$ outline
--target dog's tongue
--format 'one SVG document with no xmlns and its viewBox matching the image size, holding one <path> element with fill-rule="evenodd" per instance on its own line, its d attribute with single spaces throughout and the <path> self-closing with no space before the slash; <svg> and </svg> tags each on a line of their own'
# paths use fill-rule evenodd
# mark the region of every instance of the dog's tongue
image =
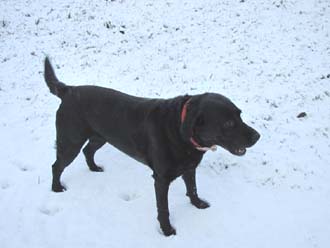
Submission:
<svg viewBox="0 0 330 248">
<path fill-rule="evenodd" d="M 217 150 L 217 146 L 215 145 L 210 146 L 212 147 L 198 147 L 196 148 L 200 151 L 209 151 L 209 150 L 213 151 L 213 152 Z"/>
</svg>

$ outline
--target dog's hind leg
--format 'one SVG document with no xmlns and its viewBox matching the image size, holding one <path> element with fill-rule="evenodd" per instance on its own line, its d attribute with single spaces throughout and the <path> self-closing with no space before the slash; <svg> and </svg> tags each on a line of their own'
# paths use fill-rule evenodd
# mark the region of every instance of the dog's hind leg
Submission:
<svg viewBox="0 0 330 248">
<path fill-rule="evenodd" d="M 60 181 L 60 179 L 61 175 L 66 167 L 72 162 L 79 153 L 81 148 L 85 142 L 87 140 L 80 140 L 82 141 L 76 143 L 70 142 L 69 143 L 66 139 L 64 143 L 62 140 L 57 140 L 57 159 L 53 165 L 52 166 L 53 179 L 52 184 L 52 190 L 55 192 L 62 192 L 66 190 L 64 186 L 63 187 Z"/>
<path fill-rule="evenodd" d="M 199 198 L 197 191 L 195 175 L 196 173 L 195 169 L 185 171 L 182 177 L 185 183 L 187 192 L 186 195 L 190 198 L 191 204 L 200 209 L 204 209 L 209 207 L 210 206 L 209 203 Z"/>
<path fill-rule="evenodd" d="M 79 153 L 82 147 L 86 141 L 88 137 L 88 129 L 84 123 L 79 117 L 80 117 L 77 112 L 72 110 L 72 106 L 75 106 L 69 101 L 63 101 L 57 113 L 56 124 L 56 149 L 57 153 L 56 160 L 52 167 L 53 178 L 52 185 L 52 190 L 55 192 L 61 192 L 66 189 L 61 185 L 60 179 L 61 175 L 66 167 L 72 162 Z"/>
<path fill-rule="evenodd" d="M 97 135 L 90 136 L 88 144 L 84 147 L 83 152 L 85 156 L 87 164 L 90 170 L 96 172 L 102 172 L 103 170 L 103 168 L 99 166 L 97 166 L 94 160 L 94 156 L 96 151 L 103 146 L 106 142 L 103 138 Z"/>
</svg>

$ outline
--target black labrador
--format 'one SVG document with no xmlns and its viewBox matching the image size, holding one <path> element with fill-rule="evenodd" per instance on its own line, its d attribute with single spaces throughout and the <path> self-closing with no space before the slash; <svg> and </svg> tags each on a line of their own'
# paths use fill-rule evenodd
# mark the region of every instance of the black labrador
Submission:
<svg viewBox="0 0 330 248">
<path fill-rule="evenodd" d="M 169 236 L 177 233 L 169 222 L 168 193 L 170 182 L 181 175 L 186 186 L 187 194 L 192 204 L 198 208 L 203 209 L 210 206 L 207 202 L 198 197 L 195 179 L 195 170 L 207 150 L 214 150 L 217 144 L 235 155 L 241 156 L 245 154 L 247 148 L 252 146 L 256 143 L 260 136 L 257 131 L 245 124 L 240 117 L 241 110 L 234 105 L 230 100 L 221 95 L 213 93 L 180 96 L 170 99 L 154 99 L 131 96 L 111 89 L 94 86 L 68 86 L 58 80 L 48 58 L 46 58 L 44 76 L 51 93 L 59 97 L 62 101 L 56 116 L 56 132 L 57 156 L 52 168 L 53 177 L 52 190 L 56 192 L 61 192 L 65 190 L 60 181 L 60 177 L 63 171 L 76 157 L 87 140 L 87 145 L 82 149 L 90 170 L 99 172 L 104 170 L 94 162 L 94 153 L 107 142 L 138 161 L 152 168 L 156 197 L 159 223 L 164 235 Z"/>
</svg>

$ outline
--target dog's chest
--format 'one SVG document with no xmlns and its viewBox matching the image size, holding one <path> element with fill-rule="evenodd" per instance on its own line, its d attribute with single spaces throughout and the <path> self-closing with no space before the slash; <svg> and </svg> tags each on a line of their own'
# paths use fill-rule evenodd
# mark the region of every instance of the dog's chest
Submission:
<svg viewBox="0 0 330 248">
<path fill-rule="evenodd" d="M 198 166 L 202 159 L 203 155 L 195 154 L 187 154 L 187 156 L 179 157 L 181 158 L 177 159 L 176 164 L 174 167 L 175 175 L 176 177 L 180 176 L 185 172 L 189 170 L 195 169 Z"/>
</svg>

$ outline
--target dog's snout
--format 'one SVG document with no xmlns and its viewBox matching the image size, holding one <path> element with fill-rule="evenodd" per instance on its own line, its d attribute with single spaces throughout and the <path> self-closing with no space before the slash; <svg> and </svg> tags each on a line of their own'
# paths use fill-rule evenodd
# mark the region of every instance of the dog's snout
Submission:
<svg viewBox="0 0 330 248">
<path fill-rule="evenodd" d="M 254 131 L 251 137 L 251 140 L 254 145 L 260 138 L 260 134 L 258 132 Z"/>
</svg>

